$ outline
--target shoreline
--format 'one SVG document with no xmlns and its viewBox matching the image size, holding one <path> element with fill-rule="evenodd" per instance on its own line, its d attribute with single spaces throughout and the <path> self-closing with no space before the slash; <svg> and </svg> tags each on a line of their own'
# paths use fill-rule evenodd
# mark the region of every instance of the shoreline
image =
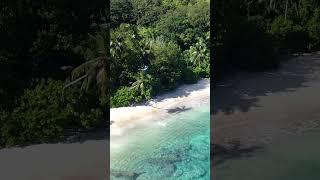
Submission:
<svg viewBox="0 0 320 180">
<path fill-rule="evenodd" d="M 280 68 L 276 70 L 254 73 L 238 73 L 237 75 L 227 79 L 223 82 L 224 86 L 218 86 L 214 88 L 215 94 L 213 111 L 211 115 L 215 120 L 211 128 L 215 130 L 210 136 L 214 140 L 211 145 L 214 146 L 229 149 L 235 146 L 238 153 L 257 146 L 263 148 L 271 147 L 278 143 L 280 144 L 296 137 L 303 136 L 312 132 L 320 132 L 320 115 L 319 111 L 320 103 L 315 99 L 320 89 L 320 57 L 319 53 L 310 53 L 294 57 L 287 61 L 283 61 Z M 220 151 L 216 149 L 217 156 Z"/>
<path fill-rule="evenodd" d="M 203 104 L 210 103 L 210 79 L 200 79 L 197 83 L 193 84 L 181 85 L 175 90 L 171 92 L 161 95 L 157 96 L 153 99 L 147 102 L 140 105 L 128 107 L 110 108 L 110 121 L 114 122 L 110 126 L 110 138 L 115 137 L 119 137 L 124 134 L 126 130 L 134 128 L 139 126 L 139 124 L 144 123 L 150 121 L 160 121 L 171 114 L 173 114 L 188 110 L 192 108 Z"/>
<path fill-rule="evenodd" d="M 234 76 L 224 80 L 223 85 L 215 87 L 214 105 L 213 112 L 214 122 L 210 128 L 215 131 L 211 134 L 212 144 L 211 142 L 211 149 L 215 150 L 211 152 L 211 161 L 214 166 L 212 169 L 213 178 L 220 179 L 235 179 L 240 176 L 246 179 L 258 179 L 262 177 L 267 177 L 267 179 L 291 179 L 314 179 L 318 174 L 314 172 L 314 168 L 318 168 L 319 161 L 316 141 L 320 138 L 320 103 L 317 99 L 320 89 L 320 53 L 312 53 L 301 55 L 282 62 L 280 68 L 276 70 L 254 73 L 246 73 L 242 72 L 238 73 Z"/>
</svg>

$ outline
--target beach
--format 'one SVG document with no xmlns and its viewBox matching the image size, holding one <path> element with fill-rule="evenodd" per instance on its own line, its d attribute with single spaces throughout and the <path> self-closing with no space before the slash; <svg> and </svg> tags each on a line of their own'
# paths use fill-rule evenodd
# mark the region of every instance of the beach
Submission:
<svg viewBox="0 0 320 180">
<path fill-rule="evenodd" d="M 0 170 L 1 168 L 0 178 L 4 179 L 27 180 L 25 179 L 39 180 L 46 179 L 51 180 L 71 180 L 78 179 L 95 180 L 106 179 L 106 171 L 108 162 L 107 157 L 108 150 L 106 137 L 103 132 L 101 135 L 93 135 L 78 142 L 68 142 L 54 143 L 31 145 L 23 147 L 5 148 L 0 150 Z M 159 119 L 164 118 L 169 115 L 184 111 L 201 105 L 205 103 L 209 103 L 210 83 L 208 79 L 201 80 L 196 84 L 180 86 L 176 91 L 156 97 L 156 98 L 140 106 L 111 109 L 111 120 L 115 121 L 111 126 L 111 137 L 114 141 L 111 142 L 111 149 L 113 142 L 120 142 L 123 134 L 129 129 L 133 129 L 144 123 L 153 122 L 155 117 Z M 161 127 L 161 120 L 159 122 Z"/>
<path fill-rule="evenodd" d="M 180 86 L 172 92 L 167 93 L 163 95 L 158 96 L 151 100 L 143 104 L 130 107 L 111 108 L 110 113 L 110 119 L 112 123 L 110 127 L 110 138 L 120 136 L 127 130 L 135 127 L 144 122 L 154 120 L 160 121 L 172 113 L 187 110 L 193 107 L 196 107 L 202 104 L 210 103 L 210 79 L 201 79 L 196 84 L 184 85 Z"/>
<path fill-rule="evenodd" d="M 126 179 L 134 178 L 138 180 L 159 179 L 177 180 L 194 179 L 210 180 L 210 119 L 210 79 L 202 79 L 195 84 L 183 85 L 179 87 L 174 91 L 158 96 L 151 100 L 141 105 L 111 109 L 111 121 L 112 119 L 110 138 L 110 152 L 111 180 Z"/>
<path fill-rule="evenodd" d="M 212 135 L 217 144 L 226 144 L 233 139 L 242 139 L 243 145 L 258 144 L 262 145 L 271 143 L 277 140 L 281 137 L 285 137 L 290 134 L 299 134 L 313 130 L 317 130 L 320 118 L 320 102 L 317 97 L 320 90 L 320 55 L 315 53 L 313 54 L 306 54 L 294 57 L 282 63 L 281 69 L 257 73 L 240 73 L 217 84 L 213 89 L 214 92 L 212 117 L 214 121 L 211 128 L 215 131 Z"/>
<path fill-rule="evenodd" d="M 211 135 L 212 143 L 212 162 L 214 166 L 214 178 L 221 179 L 230 179 L 241 176 L 245 179 L 254 179 L 258 177 L 264 177 L 271 179 L 314 179 L 316 171 L 308 172 L 315 168 L 320 168 L 319 161 L 315 161 L 317 157 L 313 156 L 318 149 L 318 142 L 311 140 L 320 138 L 320 102 L 318 97 L 320 90 L 320 57 L 319 53 L 311 53 L 292 56 L 288 61 L 284 61 L 279 69 L 264 72 L 254 73 L 239 73 L 225 79 L 217 84 L 213 89 L 214 93 L 212 119 Z M 306 168 L 302 173 L 301 164 L 308 164 L 307 161 L 311 161 L 309 165 L 311 169 Z M 253 171 L 258 173 L 253 175 Z M 296 172 L 300 172 L 299 176 Z M 295 173 L 295 177 L 291 176 Z"/>
</svg>

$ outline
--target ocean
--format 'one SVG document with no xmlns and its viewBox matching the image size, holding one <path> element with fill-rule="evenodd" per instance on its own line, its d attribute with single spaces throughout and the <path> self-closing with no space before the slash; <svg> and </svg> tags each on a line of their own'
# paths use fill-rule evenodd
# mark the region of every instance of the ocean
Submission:
<svg viewBox="0 0 320 180">
<path fill-rule="evenodd" d="M 144 180 L 186 180 L 190 179 L 205 180 L 210 180 L 210 105 L 200 105 L 189 110 L 178 113 L 174 113 L 164 119 L 160 120 L 155 118 L 142 125 L 128 130 L 114 141 L 111 145 L 110 151 L 111 180 L 125 180 L 129 179 Z M 114 140 L 111 137 L 111 142 Z"/>
</svg>

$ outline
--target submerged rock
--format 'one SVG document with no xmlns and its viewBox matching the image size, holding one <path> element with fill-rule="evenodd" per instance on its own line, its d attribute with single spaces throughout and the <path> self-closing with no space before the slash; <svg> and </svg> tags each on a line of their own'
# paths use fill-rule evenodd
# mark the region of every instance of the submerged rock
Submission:
<svg viewBox="0 0 320 180">
<path fill-rule="evenodd" d="M 135 180 L 144 173 L 146 172 L 136 173 L 138 172 L 126 171 L 121 171 L 111 170 L 110 174 L 111 178 L 111 180 L 115 179 L 128 180 Z"/>
</svg>

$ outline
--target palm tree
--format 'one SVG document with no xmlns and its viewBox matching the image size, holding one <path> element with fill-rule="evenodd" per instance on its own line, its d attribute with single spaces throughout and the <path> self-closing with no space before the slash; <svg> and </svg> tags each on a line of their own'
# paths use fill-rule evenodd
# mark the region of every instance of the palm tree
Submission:
<svg viewBox="0 0 320 180">
<path fill-rule="evenodd" d="M 98 94 L 102 97 L 107 95 L 108 77 L 108 61 L 109 61 L 107 48 L 106 47 L 106 41 L 101 33 L 98 33 L 94 36 L 89 34 L 89 41 L 91 47 L 78 47 L 76 50 L 83 54 L 87 60 L 87 61 L 77 67 L 72 71 L 71 82 L 65 86 L 68 87 L 77 83 L 82 82 L 81 89 L 86 90 L 90 90 L 88 89 L 94 88 L 98 90 Z"/>
<path fill-rule="evenodd" d="M 136 81 L 132 84 L 131 88 L 140 93 L 145 99 L 149 99 L 151 98 L 152 90 L 152 85 L 153 79 L 151 75 L 146 73 L 145 71 L 140 71 L 135 77 Z"/>
<path fill-rule="evenodd" d="M 203 39 L 201 38 L 200 38 L 197 43 L 193 46 L 192 45 L 188 51 L 188 55 L 187 55 L 189 60 L 195 68 L 196 67 L 203 67 L 208 65 L 209 52 Z"/>
</svg>

